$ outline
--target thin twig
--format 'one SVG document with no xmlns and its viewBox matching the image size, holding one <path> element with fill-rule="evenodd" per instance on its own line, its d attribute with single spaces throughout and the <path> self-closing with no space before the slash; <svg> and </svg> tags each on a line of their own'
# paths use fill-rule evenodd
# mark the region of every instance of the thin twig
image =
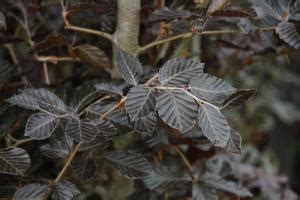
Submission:
<svg viewBox="0 0 300 200">
<path fill-rule="evenodd" d="M 164 39 L 152 42 L 144 46 L 140 47 L 137 53 L 138 54 L 139 54 L 149 49 L 150 48 L 169 42 L 179 39 L 189 38 L 195 35 L 210 35 L 227 34 L 231 34 L 235 33 L 242 34 L 246 34 L 248 33 L 237 30 L 210 30 L 212 31 L 194 32 L 189 32 L 180 34 Z M 261 31 L 266 30 L 264 31 L 275 30 L 275 27 L 266 27 L 262 28 L 259 28 L 255 30 Z"/>
<path fill-rule="evenodd" d="M 70 155 L 67 160 L 63 168 L 60 172 L 58 176 L 56 178 L 53 183 L 55 185 L 60 181 L 67 169 L 73 159 L 78 151 L 82 143 L 78 143 L 71 154 Z"/>
<path fill-rule="evenodd" d="M 184 154 L 181 150 L 180 147 L 174 146 L 172 146 L 173 148 L 178 154 L 181 158 L 185 164 L 190 173 L 194 173 L 194 170 L 192 165 L 188 160 Z"/>
<path fill-rule="evenodd" d="M 112 35 L 108 33 L 92 29 L 76 26 L 68 24 L 66 24 L 65 27 L 65 29 L 70 30 L 81 32 L 97 35 L 107 39 L 114 43 L 114 40 Z"/>
<path fill-rule="evenodd" d="M 50 62 L 54 64 L 56 64 L 60 61 L 78 61 L 78 60 L 71 57 L 59 57 L 52 55 L 48 55 L 50 56 L 35 56 L 35 60 L 39 61 L 40 62 Z"/>
<path fill-rule="evenodd" d="M 43 62 L 43 68 L 45 80 L 46 84 L 49 85 L 51 84 L 50 81 L 48 67 L 47 62 Z"/>
<path fill-rule="evenodd" d="M 13 145 L 10 147 L 16 147 L 22 144 L 27 143 L 33 141 L 33 139 L 31 138 L 25 138 L 27 139 L 17 140 L 17 142 Z"/>
</svg>

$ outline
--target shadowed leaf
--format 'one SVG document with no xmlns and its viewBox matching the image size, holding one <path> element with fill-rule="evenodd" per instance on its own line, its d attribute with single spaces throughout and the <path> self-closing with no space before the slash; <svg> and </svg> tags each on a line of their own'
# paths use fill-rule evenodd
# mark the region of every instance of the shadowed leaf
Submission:
<svg viewBox="0 0 300 200">
<path fill-rule="evenodd" d="M 276 32 L 279 36 L 280 38 L 281 39 L 292 47 L 296 49 L 300 49 L 300 35 L 297 33 L 295 25 L 291 23 L 286 22 L 282 22 L 278 24 L 276 28 Z"/>
<path fill-rule="evenodd" d="M 222 109 L 230 109 L 241 105 L 248 101 L 250 98 L 256 95 L 257 91 L 252 89 L 246 89 L 242 90 L 237 90 L 237 92 L 236 92 L 229 97 L 223 102 Z"/>
<path fill-rule="evenodd" d="M 25 129 L 25 135 L 37 140 L 42 140 L 47 138 L 50 137 L 56 128 L 57 124 L 58 126 L 58 121 L 56 117 L 52 115 L 45 113 L 37 113 L 30 116 L 27 121 Z"/>
<path fill-rule="evenodd" d="M 239 133 L 232 129 L 230 131 L 230 137 L 227 144 L 225 148 L 226 151 L 236 154 L 241 154 L 241 137 Z"/>
<path fill-rule="evenodd" d="M 108 152 L 103 155 L 103 158 L 108 161 L 115 167 L 120 170 L 121 174 L 130 178 L 140 178 L 145 176 L 149 176 L 152 172 L 152 168 L 149 162 L 142 156 L 140 154 L 128 152 L 118 151 L 111 151 L 113 152 Z"/>
<path fill-rule="evenodd" d="M 6 20 L 6 18 L 3 12 L 1 10 L 0 12 L 0 29 L 5 30 L 7 29 Z"/>
<path fill-rule="evenodd" d="M 81 193 L 76 186 L 72 182 L 66 181 L 64 182 L 58 183 L 53 192 L 51 196 L 52 198 L 52 200 L 70 200 L 75 198 L 75 196 Z"/>
<path fill-rule="evenodd" d="M 74 119 L 70 119 L 67 124 L 66 127 L 65 131 L 67 135 L 68 135 L 74 140 L 78 142 L 81 142 L 86 143 L 92 140 L 97 136 L 98 132 L 96 125 L 91 122 L 87 120 Z"/>
<path fill-rule="evenodd" d="M 34 184 L 30 184 L 18 189 L 17 190 L 14 195 L 12 199 L 15 200 L 44 200 L 49 193 L 50 192 L 50 188 L 46 185 L 44 185 L 37 183 L 32 183 Z"/>
<path fill-rule="evenodd" d="M 125 52 L 120 50 L 117 54 L 117 64 L 120 74 L 124 80 L 128 83 L 132 85 L 137 85 L 142 76 L 143 72 L 142 66 L 140 62 L 135 58 L 131 55 Z"/>
<path fill-rule="evenodd" d="M 72 169 L 74 172 L 77 178 L 78 178 L 83 181 L 84 181 L 88 180 L 92 178 L 96 171 L 96 166 L 94 160 L 87 158 L 82 157 L 85 155 L 80 155 L 76 157 L 75 158 L 71 164 Z"/>
<path fill-rule="evenodd" d="M 17 148 L 12 148 L 0 149 L 0 173 L 5 173 L 13 175 L 24 175 L 24 174 L 28 169 L 30 166 L 31 162 L 29 156 L 25 150 L 20 148 L 15 147 Z"/>
</svg>

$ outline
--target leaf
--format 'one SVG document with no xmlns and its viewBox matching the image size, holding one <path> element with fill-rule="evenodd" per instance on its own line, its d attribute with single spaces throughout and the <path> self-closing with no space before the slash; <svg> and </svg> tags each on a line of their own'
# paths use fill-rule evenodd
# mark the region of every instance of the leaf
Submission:
<svg viewBox="0 0 300 200">
<path fill-rule="evenodd" d="M 219 10 L 222 10 L 226 5 L 227 3 L 228 5 L 229 0 L 211 0 L 207 10 L 207 14 L 209 15 Z"/>
<path fill-rule="evenodd" d="M 151 90 L 151 88 L 145 85 L 138 85 L 132 88 L 131 88 L 127 95 L 125 103 L 125 107 L 126 111 L 129 115 L 131 121 L 135 121 L 141 118 L 142 117 L 147 115 L 155 110 L 155 96 L 154 91 Z"/>
<path fill-rule="evenodd" d="M 157 194 L 154 192 L 147 190 L 139 190 L 132 192 L 127 198 L 127 200 L 158 200 L 158 194 Z"/>
<path fill-rule="evenodd" d="M 14 175 L 24 175 L 24 174 L 28 169 L 29 168 L 31 163 L 30 158 L 26 151 L 23 149 L 16 147 L 14 148 L 12 148 L 0 149 L 0 172 L 3 173 Z"/>
<path fill-rule="evenodd" d="M 10 78 L 11 78 L 12 74 L 13 74 L 14 66 L 5 60 L 4 59 L 0 59 L 0 89 L 6 81 Z"/>
<path fill-rule="evenodd" d="M 219 198 L 217 192 L 213 189 L 204 185 L 205 184 L 193 184 L 192 192 L 193 200 L 219 200 Z"/>
<path fill-rule="evenodd" d="M 117 133 L 117 129 L 113 123 L 107 120 L 103 119 L 99 120 L 101 119 L 95 119 L 97 120 L 93 120 L 92 123 L 95 124 L 98 130 L 100 136 L 109 137 L 115 136 Z"/>
<path fill-rule="evenodd" d="M 50 49 L 54 47 L 56 47 L 64 45 L 68 43 L 66 37 L 64 35 L 57 33 L 51 33 L 51 34 L 47 36 L 44 40 L 36 44 L 30 48 L 29 53 L 29 54 L 33 55 L 32 54 L 43 51 Z"/>
<path fill-rule="evenodd" d="M 200 181 L 206 184 L 211 187 L 222 191 L 231 193 L 236 195 L 239 197 L 252 197 L 252 194 L 245 188 L 241 186 L 236 183 L 231 181 L 227 181 L 216 175 L 208 174 L 206 174 L 201 177 Z"/>
<path fill-rule="evenodd" d="M 200 99 L 207 101 L 214 104 L 220 104 L 227 98 L 237 90 L 234 88 L 228 83 L 216 77 L 212 76 L 208 74 L 202 74 L 197 76 L 193 77 L 189 84 L 189 90 Z"/>
<path fill-rule="evenodd" d="M 251 33 L 254 29 L 254 26 L 249 19 L 245 18 L 241 18 L 238 23 L 237 25 L 241 31 L 247 34 Z"/>
<path fill-rule="evenodd" d="M 49 158 L 55 159 L 60 158 L 64 158 L 69 155 L 70 152 L 68 147 L 61 141 L 56 141 L 54 144 L 54 142 L 43 145 L 39 147 L 39 149 L 43 155 Z"/>
<path fill-rule="evenodd" d="M 160 69 L 159 72 L 159 80 L 162 85 L 175 86 L 180 86 L 187 85 L 193 76 L 204 73 L 203 72 L 203 68 L 204 64 L 190 59 L 176 58 L 168 60 Z"/>
<path fill-rule="evenodd" d="M 151 190 L 155 190 L 164 191 L 170 188 L 179 188 L 186 184 L 192 183 L 191 182 L 191 180 L 187 178 L 179 178 L 172 175 L 166 171 L 159 168 L 156 168 L 154 171 L 153 175 L 143 178 L 142 180 L 146 187 Z"/>
<path fill-rule="evenodd" d="M 83 143 L 81 146 L 80 150 L 84 151 L 88 151 L 94 149 L 101 150 L 105 149 L 111 145 L 112 143 L 113 142 L 109 139 L 98 136 L 95 136 L 97 137 L 92 140 L 86 143 Z"/>
<path fill-rule="evenodd" d="M 148 161 L 141 155 L 136 153 L 121 151 L 110 151 L 112 152 L 108 152 L 103 155 L 103 158 L 111 163 L 115 168 L 119 169 L 119 170 L 121 174 L 130 178 L 139 178 L 147 176 L 151 174 L 152 172 L 152 167 Z"/>
<path fill-rule="evenodd" d="M 239 133 L 232 129 L 230 129 L 230 136 L 227 144 L 225 148 L 225 150 L 231 153 L 237 154 L 241 154 L 241 137 Z"/>
<path fill-rule="evenodd" d="M 193 98 L 188 95 L 187 94 L 187 93 L 181 90 L 167 90 L 160 94 L 157 98 L 156 107 L 159 115 L 165 123 L 166 123 L 171 127 L 179 130 L 182 132 L 184 132 L 192 128 L 196 122 L 197 114 L 197 105 Z"/>
<path fill-rule="evenodd" d="M 206 104 L 203 104 L 199 106 L 198 125 L 200 126 L 202 130 L 204 135 L 208 138 L 210 142 L 216 146 L 224 148 L 226 146 L 230 136 L 230 129 L 225 118 L 220 111 L 220 110 L 211 106 Z"/>
<path fill-rule="evenodd" d="M 178 10 L 172 9 L 170 9 L 166 7 L 160 9 L 158 9 L 153 12 L 150 18 L 153 21 L 165 21 L 179 19 L 185 19 L 191 17 L 193 13 L 189 11 L 185 10 L 181 10 L 177 9 Z"/>
<path fill-rule="evenodd" d="M 37 114 L 33 114 L 28 118 L 25 129 L 25 134 L 23 135 L 31 137 L 32 139 L 41 140 L 45 139 L 51 136 L 58 124 L 58 121 L 56 117 L 52 115 L 45 113 L 35 113 Z"/>
<path fill-rule="evenodd" d="M 44 200 L 49 193 L 50 192 L 50 188 L 46 185 L 41 184 L 37 183 L 32 183 L 34 184 L 30 184 L 18 189 L 13 196 L 12 200 Z"/>
<path fill-rule="evenodd" d="M 160 147 L 161 145 L 168 144 L 168 137 L 167 133 L 164 132 L 160 129 L 156 129 L 152 135 L 142 135 L 143 143 L 147 146 L 145 147 L 151 148 Z"/>
<path fill-rule="evenodd" d="M 132 85 L 137 85 L 143 74 L 143 71 L 141 63 L 135 58 L 131 55 L 121 50 L 117 52 L 117 64 L 120 74 L 124 80 L 128 83 Z"/>
<path fill-rule="evenodd" d="M 86 143 L 92 140 L 97 136 L 98 132 L 98 130 L 95 124 L 94 124 L 88 120 L 72 119 L 70 119 L 67 124 L 66 127 L 65 131 L 67 135 L 68 135 L 74 140 L 78 142 L 81 142 Z"/>
<path fill-rule="evenodd" d="M 38 89 L 26 89 L 22 91 L 22 93 L 31 95 L 38 103 L 40 108 L 41 108 L 55 115 L 62 115 L 66 113 L 66 107 L 63 101 L 57 96 L 53 93 L 46 89 L 42 88 Z"/>
<path fill-rule="evenodd" d="M 16 95 L 9 97 L 11 98 L 6 99 L 6 101 L 14 105 L 15 105 L 28 109 L 35 110 L 39 109 L 39 105 L 35 98 L 32 96 L 26 93 L 22 93 L 17 95 Z"/>
<path fill-rule="evenodd" d="M 300 49 L 300 36 L 297 32 L 295 25 L 292 23 L 286 22 L 282 22 L 278 24 L 276 28 L 276 32 L 279 36 L 279 38 L 286 42 L 288 44 L 292 47 L 296 49 Z"/>
<path fill-rule="evenodd" d="M 122 97 L 123 93 L 122 89 L 119 85 L 108 82 L 109 83 L 101 83 L 95 84 L 95 86 L 97 90 L 97 91 L 109 94 L 114 94 L 121 95 Z"/>
<path fill-rule="evenodd" d="M 104 51 L 95 46 L 88 44 L 82 44 L 75 47 L 71 50 L 75 55 L 77 57 L 84 63 L 90 66 L 101 67 L 107 68 L 111 68 L 112 66 L 110 61 L 108 57 Z"/>
<path fill-rule="evenodd" d="M 238 90 L 233 94 L 230 96 L 224 101 L 221 109 L 230 109 L 241 105 L 248 101 L 250 98 L 256 95 L 257 91 L 253 89 L 245 89 L 243 90 Z"/>
<path fill-rule="evenodd" d="M 277 20 L 281 20 L 284 10 L 284 9 L 277 0 L 250 0 L 250 1 L 254 6 L 254 7 L 257 11 L 257 7 L 260 7 L 264 13 L 264 15 L 269 15 L 277 19 Z"/>
<path fill-rule="evenodd" d="M 57 185 L 52 194 L 52 200 L 70 200 L 75 199 L 76 195 L 80 194 L 81 193 L 76 186 L 72 182 L 66 181 L 65 182 L 59 183 Z"/>
<path fill-rule="evenodd" d="M 74 172 L 77 178 L 81 180 L 81 181 L 85 181 L 91 179 L 96 172 L 96 166 L 94 160 L 87 158 L 84 157 L 84 155 L 78 155 L 80 156 L 76 156 L 74 160 L 72 161 L 71 165 L 72 169 Z"/>
<path fill-rule="evenodd" d="M 141 118 L 134 122 L 133 123 L 134 131 L 141 134 L 152 134 L 156 127 L 157 123 L 157 119 L 156 112 L 153 112 L 148 115 Z"/>
<path fill-rule="evenodd" d="M 0 13 L 0 29 L 2 30 L 6 30 L 7 28 L 6 22 L 6 18 L 3 12 L 1 10 Z"/>
</svg>

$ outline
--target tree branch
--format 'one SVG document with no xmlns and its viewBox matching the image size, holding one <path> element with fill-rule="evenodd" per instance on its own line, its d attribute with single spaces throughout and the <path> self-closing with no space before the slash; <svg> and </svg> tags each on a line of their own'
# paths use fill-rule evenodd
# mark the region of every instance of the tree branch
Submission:
<svg viewBox="0 0 300 200">
<path fill-rule="evenodd" d="M 209 35 L 228 34 L 235 34 L 233 33 L 240 34 L 246 34 L 248 33 L 237 30 L 210 30 L 212 31 L 194 32 L 189 32 L 180 34 L 164 39 L 152 42 L 146 45 L 141 47 L 137 50 L 136 54 L 139 54 L 153 47 L 169 42 L 179 39 L 189 38 L 194 36 L 195 35 Z M 258 31 L 262 31 L 264 30 L 266 31 L 275 30 L 276 27 L 266 27 L 264 28 L 259 28 L 254 30 Z"/>
</svg>

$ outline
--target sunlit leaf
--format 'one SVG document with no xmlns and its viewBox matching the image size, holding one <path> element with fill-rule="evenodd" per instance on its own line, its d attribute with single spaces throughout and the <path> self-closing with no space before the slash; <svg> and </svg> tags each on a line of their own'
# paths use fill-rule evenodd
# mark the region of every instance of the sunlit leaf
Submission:
<svg viewBox="0 0 300 200">
<path fill-rule="evenodd" d="M 180 86 L 187 85 L 193 76 L 204 73 L 203 72 L 203 68 L 204 64 L 190 59 L 176 58 L 168 60 L 160 69 L 159 72 L 159 80 L 162 85 L 175 86 Z"/>
<path fill-rule="evenodd" d="M 24 175 L 24 174 L 28 169 L 29 168 L 31 163 L 30 158 L 26 151 L 23 149 L 16 147 L 17 148 L 12 148 L 0 149 L 0 173 L 5 173 L 15 175 Z"/>
<path fill-rule="evenodd" d="M 166 123 L 171 127 L 179 130 L 182 132 L 184 132 L 192 128 L 196 122 L 197 114 L 197 105 L 193 98 L 188 95 L 184 91 L 180 90 L 169 90 L 167 91 L 163 91 L 157 98 L 156 107 L 159 115 L 165 123 Z"/>
<path fill-rule="evenodd" d="M 230 136 L 230 129 L 225 118 L 222 114 L 219 109 L 216 108 L 206 104 L 203 104 L 199 106 L 199 108 L 198 123 L 202 130 L 204 135 L 216 146 L 225 148 L 224 147 L 226 146 Z"/>
<path fill-rule="evenodd" d="M 108 152 L 103 155 L 103 158 L 108 161 L 115 167 L 119 170 L 121 174 L 130 178 L 139 178 L 143 177 L 148 176 L 152 173 L 152 167 L 148 161 L 142 156 L 139 154 L 130 152 L 116 151 L 111 151 L 113 152 Z"/>
</svg>

